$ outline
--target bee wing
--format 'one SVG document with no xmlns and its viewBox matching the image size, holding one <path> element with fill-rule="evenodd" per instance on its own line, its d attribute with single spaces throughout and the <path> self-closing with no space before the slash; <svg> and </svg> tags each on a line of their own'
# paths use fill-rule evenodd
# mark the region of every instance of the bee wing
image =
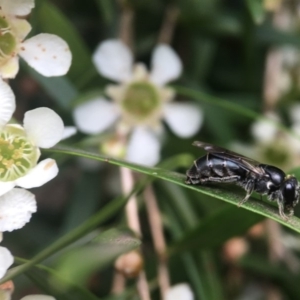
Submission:
<svg viewBox="0 0 300 300">
<path fill-rule="evenodd" d="M 194 141 L 192 145 L 197 146 L 195 147 L 203 148 L 206 152 L 211 153 L 220 158 L 226 159 L 234 162 L 237 163 L 242 166 L 247 170 L 254 173 L 259 175 L 263 175 L 264 174 L 262 170 L 259 166 L 260 163 L 252 159 L 239 154 L 221 147 L 213 145 L 208 143 L 198 141 Z"/>
</svg>

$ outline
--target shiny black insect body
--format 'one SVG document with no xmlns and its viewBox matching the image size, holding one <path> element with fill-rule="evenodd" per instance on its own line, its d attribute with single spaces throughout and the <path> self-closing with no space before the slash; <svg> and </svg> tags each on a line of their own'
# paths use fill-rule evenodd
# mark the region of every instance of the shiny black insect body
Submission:
<svg viewBox="0 0 300 300">
<path fill-rule="evenodd" d="M 194 161 L 193 165 L 186 173 L 187 176 L 186 183 L 196 185 L 196 184 L 217 183 L 233 183 L 238 185 L 245 189 L 246 195 L 244 199 L 239 202 L 238 207 L 246 202 L 254 191 L 262 195 L 267 195 L 270 201 L 277 201 L 280 216 L 284 219 L 288 218 L 283 211 L 287 210 L 290 218 L 294 213 L 294 208 L 299 201 L 300 189 L 299 183 L 295 177 L 290 175 L 286 175 L 282 170 L 276 167 L 260 163 L 238 154 L 213 145 L 197 141 L 192 144 L 207 151 L 206 155 Z"/>
</svg>

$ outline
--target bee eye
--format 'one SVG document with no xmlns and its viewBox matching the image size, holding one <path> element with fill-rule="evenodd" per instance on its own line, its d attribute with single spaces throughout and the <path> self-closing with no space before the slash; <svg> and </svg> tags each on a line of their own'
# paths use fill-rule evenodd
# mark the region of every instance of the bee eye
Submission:
<svg viewBox="0 0 300 300">
<path fill-rule="evenodd" d="M 288 202 L 292 202 L 295 198 L 295 196 L 296 190 L 294 185 L 288 182 L 285 182 L 284 187 L 283 185 L 282 193 L 287 203 Z"/>
</svg>

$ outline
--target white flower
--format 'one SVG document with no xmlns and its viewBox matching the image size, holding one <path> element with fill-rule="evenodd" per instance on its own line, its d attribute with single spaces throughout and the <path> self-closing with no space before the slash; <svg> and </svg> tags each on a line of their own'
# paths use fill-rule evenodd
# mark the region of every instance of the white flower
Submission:
<svg viewBox="0 0 300 300">
<path fill-rule="evenodd" d="M 194 296 L 192 291 L 189 285 L 184 283 L 183 283 L 172 286 L 169 290 L 168 290 L 164 298 L 164 300 L 194 300 Z"/>
<path fill-rule="evenodd" d="M 300 143 L 299 139 L 293 135 L 282 130 L 278 127 L 281 123 L 280 117 L 274 113 L 267 113 L 265 116 L 274 122 L 270 122 L 265 120 L 259 120 L 253 123 L 251 130 L 253 136 L 255 140 L 255 143 L 253 147 L 249 146 L 245 154 L 251 153 L 250 157 L 256 159 L 265 163 L 274 164 L 285 169 L 292 168 L 300 163 Z M 299 106 L 295 105 L 290 111 L 290 118 L 292 122 L 290 130 L 295 134 L 300 135 L 300 123 L 298 122 L 299 118 L 297 115 L 299 111 Z"/>
<path fill-rule="evenodd" d="M 69 48 L 66 42 L 56 35 L 50 34 L 39 34 L 24 41 L 31 29 L 31 25 L 23 18 L 29 14 L 34 6 L 34 0 L 0 0 L 0 76 L 3 78 L 14 78 L 18 72 L 19 68 L 19 55 L 33 68 L 44 76 L 60 76 L 66 74 L 70 66 L 72 56 Z"/>
<path fill-rule="evenodd" d="M 266 116 L 270 121 L 263 119 L 257 121 L 252 124 L 251 131 L 254 138 L 258 141 L 262 143 L 266 143 L 270 142 L 274 140 L 278 131 L 278 127 L 275 124 L 275 122 L 279 123 L 280 122 L 280 118 L 274 113 L 267 113 Z"/>
<path fill-rule="evenodd" d="M 0 246 L 0 278 L 2 278 L 6 273 L 8 268 L 13 264 L 14 260 L 14 259 L 10 252 L 7 248 Z"/>
<path fill-rule="evenodd" d="M 0 197 L 0 232 L 11 231 L 22 228 L 26 223 L 28 223 L 31 217 L 32 213 L 36 212 L 37 208 L 35 197 L 32 193 L 26 190 L 18 188 L 14 188 Z"/>
<path fill-rule="evenodd" d="M 43 107 L 32 110 L 25 113 L 24 122 L 23 126 L 16 124 L 8 124 L 15 109 L 15 101 L 14 96 L 8 85 L 0 80 L 0 145 L 0 196 L 11 190 L 14 186 L 18 186 L 26 188 L 31 188 L 40 186 L 47 182 L 56 176 L 58 172 L 58 168 L 54 159 L 47 158 L 37 164 L 40 154 L 39 148 L 49 148 L 55 145 L 63 137 L 64 129 L 64 125 L 62 120 L 53 110 Z"/>
<path fill-rule="evenodd" d="M 97 134 L 116 124 L 117 135 L 130 136 L 126 154 L 126 159 L 133 162 L 148 165 L 154 165 L 159 161 L 160 143 L 157 135 L 162 130 L 162 120 L 164 120 L 178 137 L 189 137 L 193 135 L 199 130 L 203 119 L 202 112 L 199 107 L 191 103 L 171 103 L 174 97 L 174 90 L 163 85 L 179 77 L 182 70 L 182 64 L 176 53 L 167 45 L 161 44 L 156 47 L 152 57 L 151 72 L 148 72 L 143 64 L 133 65 L 133 57 L 128 47 L 118 40 L 107 40 L 100 44 L 93 56 L 93 60 L 99 72 L 104 76 L 119 83 L 115 85 L 109 85 L 106 90 L 107 95 L 113 100 L 112 102 L 102 97 L 95 98 L 77 106 L 74 112 L 75 123 L 82 132 L 89 134 Z"/>
<path fill-rule="evenodd" d="M 73 126 L 65 126 L 64 128 L 63 137 L 62 135 L 62 140 L 68 139 L 70 137 L 76 134 L 77 132 L 77 128 Z"/>
</svg>

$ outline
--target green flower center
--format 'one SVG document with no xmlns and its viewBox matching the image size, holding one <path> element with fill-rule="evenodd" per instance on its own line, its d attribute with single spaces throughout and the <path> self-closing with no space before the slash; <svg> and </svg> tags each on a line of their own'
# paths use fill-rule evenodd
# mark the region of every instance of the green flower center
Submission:
<svg viewBox="0 0 300 300">
<path fill-rule="evenodd" d="M 17 128 L 11 125 L 7 125 L 0 133 L 0 181 L 12 181 L 25 175 L 35 166 L 39 157 L 40 153 L 38 148 L 37 148 L 28 140 L 24 131 L 22 128 Z"/>
<path fill-rule="evenodd" d="M 144 119 L 150 115 L 156 110 L 160 103 L 159 97 L 157 91 L 154 86 L 148 83 L 138 82 L 139 83 L 134 83 L 128 86 L 125 95 L 122 105 L 125 111 L 133 117 L 137 119 Z"/>
<path fill-rule="evenodd" d="M 0 16 L 0 62 L 4 62 L 8 59 L 13 55 L 14 55 L 14 51 L 16 47 L 17 43 L 15 37 L 13 33 L 10 25 L 5 18 Z"/>
</svg>

